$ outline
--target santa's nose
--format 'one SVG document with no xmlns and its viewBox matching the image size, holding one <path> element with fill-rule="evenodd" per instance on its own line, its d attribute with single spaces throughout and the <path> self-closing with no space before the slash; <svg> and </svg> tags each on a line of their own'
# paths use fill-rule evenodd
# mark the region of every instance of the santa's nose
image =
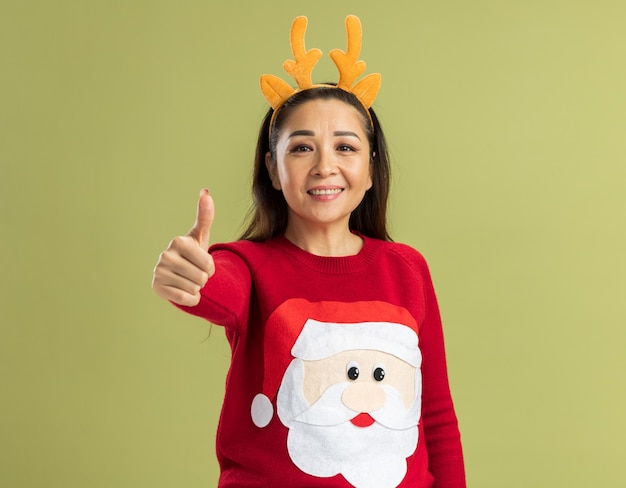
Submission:
<svg viewBox="0 0 626 488">
<path fill-rule="evenodd" d="M 344 390 L 342 397 L 342 401 L 345 406 L 357 412 L 372 412 L 383 407 L 385 402 L 385 392 L 380 386 L 373 383 L 365 382 L 358 382 L 352 384 Z"/>
</svg>

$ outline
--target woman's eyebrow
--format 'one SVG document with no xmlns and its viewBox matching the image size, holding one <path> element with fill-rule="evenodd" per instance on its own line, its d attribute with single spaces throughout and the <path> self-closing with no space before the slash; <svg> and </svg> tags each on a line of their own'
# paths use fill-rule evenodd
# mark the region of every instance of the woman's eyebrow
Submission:
<svg viewBox="0 0 626 488">
<path fill-rule="evenodd" d="M 289 134 L 288 138 L 300 136 L 315 136 L 315 132 L 311 130 L 297 130 Z M 360 138 L 355 132 L 349 131 L 336 131 L 332 133 L 336 137 L 354 137 L 360 140 Z"/>
<path fill-rule="evenodd" d="M 296 130 L 289 135 L 288 138 L 290 138 L 298 136 L 315 136 L 315 132 L 310 130 Z"/>
<path fill-rule="evenodd" d="M 351 137 L 355 137 L 360 140 L 360 137 L 355 133 L 351 131 L 336 131 L 332 134 L 335 136 L 340 137 L 348 136 Z"/>
</svg>

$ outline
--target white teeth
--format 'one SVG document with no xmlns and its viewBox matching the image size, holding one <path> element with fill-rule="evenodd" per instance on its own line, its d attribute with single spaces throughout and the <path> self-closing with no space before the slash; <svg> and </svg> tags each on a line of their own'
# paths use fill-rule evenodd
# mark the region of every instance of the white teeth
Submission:
<svg viewBox="0 0 626 488">
<path fill-rule="evenodd" d="M 309 193 L 313 195 L 330 195 L 339 193 L 343 190 L 339 188 L 335 189 L 330 189 L 310 190 Z"/>
</svg>

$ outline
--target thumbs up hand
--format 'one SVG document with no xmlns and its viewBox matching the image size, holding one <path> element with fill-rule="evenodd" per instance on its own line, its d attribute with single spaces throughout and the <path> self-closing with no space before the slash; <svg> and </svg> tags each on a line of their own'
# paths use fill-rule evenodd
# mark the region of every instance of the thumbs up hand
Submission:
<svg viewBox="0 0 626 488">
<path fill-rule="evenodd" d="M 213 259 L 207 251 L 209 246 L 211 225 L 214 219 L 214 202 L 207 189 L 203 189 L 200 194 L 197 211 L 196 222 L 187 235 L 175 237 L 170 243 L 166 250 L 162 252 L 154 269 L 152 285 L 155 292 L 162 298 L 184 306 L 193 306 L 198 304 L 200 300 L 200 291 L 215 271 Z"/>
<path fill-rule="evenodd" d="M 214 218 L 214 202 L 207 189 L 203 189 L 200 194 L 197 210 L 196 221 L 194 225 L 188 233 L 187 236 L 195 240 L 202 249 L 207 250 L 209 246 L 210 235 L 210 231 Z"/>
</svg>

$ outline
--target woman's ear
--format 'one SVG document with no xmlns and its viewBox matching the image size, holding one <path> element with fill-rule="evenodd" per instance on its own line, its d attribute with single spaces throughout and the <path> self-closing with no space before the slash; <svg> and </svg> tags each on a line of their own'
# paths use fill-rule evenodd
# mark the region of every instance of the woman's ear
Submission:
<svg viewBox="0 0 626 488">
<path fill-rule="evenodd" d="M 273 188 L 277 190 L 281 190 L 280 180 L 278 176 L 277 165 L 276 161 L 271 157 L 271 152 L 267 152 L 265 156 L 265 163 Z"/>
<path fill-rule="evenodd" d="M 369 172 L 369 184 L 367 190 L 369 190 L 373 186 L 374 166 L 374 160 L 376 156 L 376 152 L 373 152 L 371 158 L 370 157 Z"/>
</svg>

